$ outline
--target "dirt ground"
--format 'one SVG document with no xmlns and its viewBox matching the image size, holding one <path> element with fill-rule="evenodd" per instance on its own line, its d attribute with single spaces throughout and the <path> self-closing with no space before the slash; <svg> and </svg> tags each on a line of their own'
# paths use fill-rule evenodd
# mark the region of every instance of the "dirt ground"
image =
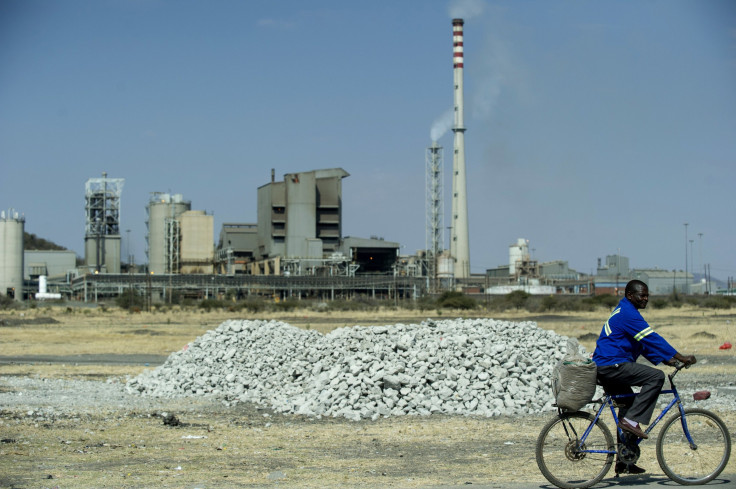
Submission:
<svg viewBox="0 0 736 489">
<path fill-rule="evenodd" d="M 534 449 L 536 437 L 550 414 L 520 417 L 481 418 L 444 416 L 400 417 L 358 422 L 276 414 L 253 405 L 228 406 L 184 400 L 162 402 L 153 409 L 122 408 L 97 412 L 61 413 L 45 417 L 0 405 L 0 488 L 174 487 L 178 488 L 273 487 L 335 488 L 422 487 L 522 483 L 550 487 L 536 468 Z M 18 376 L 42 379 L 76 379 L 118 382 L 163 362 L 167 356 L 227 319 L 249 317 L 221 312 L 200 313 L 132 314 L 113 309 L 107 312 L 45 308 L 0 314 L 0 390 L 12 389 L 5 379 Z M 696 379 L 705 383 L 734 378 L 736 367 L 733 350 L 718 350 L 719 344 L 736 339 L 736 312 L 681 308 L 646 312 L 647 320 L 680 350 L 708 360 L 682 374 L 682 381 Z M 388 311 L 347 316 L 306 311 L 272 317 L 297 326 L 325 332 L 341 326 L 421 322 L 427 315 Z M 492 316 L 497 319 L 536 321 L 540 327 L 578 338 L 591 351 L 607 313 L 603 312 L 542 316 L 523 313 Z M 654 454 L 654 440 L 643 443 L 641 464 L 651 475 L 621 479 L 635 484 L 663 478 Z M 721 481 L 736 481 L 736 462 L 732 459 Z M 718 412 L 732 431 L 736 423 L 736 411 Z M 164 423 L 164 414 L 174 414 L 179 423 Z"/>
</svg>

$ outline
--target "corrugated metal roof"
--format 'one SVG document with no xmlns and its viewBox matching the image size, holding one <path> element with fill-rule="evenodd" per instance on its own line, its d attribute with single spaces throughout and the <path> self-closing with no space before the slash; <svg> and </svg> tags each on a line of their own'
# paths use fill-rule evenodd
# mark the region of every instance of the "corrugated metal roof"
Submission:
<svg viewBox="0 0 736 489">
<path fill-rule="evenodd" d="M 382 240 L 382 239 L 351 237 L 343 237 L 343 242 L 344 246 L 352 248 L 358 247 L 359 248 L 398 248 L 400 247 L 399 243 Z"/>
<path fill-rule="evenodd" d="M 684 278 L 688 277 L 692 277 L 692 273 L 688 272 L 686 276 L 685 271 L 672 271 L 657 269 L 636 269 L 633 274 L 644 274 L 650 278 L 665 278 L 680 277 Z"/>
</svg>

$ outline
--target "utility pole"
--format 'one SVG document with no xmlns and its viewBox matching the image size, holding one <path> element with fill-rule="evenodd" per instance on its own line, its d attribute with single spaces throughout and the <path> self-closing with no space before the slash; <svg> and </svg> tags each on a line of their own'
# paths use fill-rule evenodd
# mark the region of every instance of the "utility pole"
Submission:
<svg viewBox="0 0 736 489">
<path fill-rule="evenodd" d="M 692 239 L 689 240 L 690 246 L 690 268 L 692 273 L 694 274 L 693 257 L 693 244 L 694 240 Z"/>
<path fill-rule="evenodd" d="M 685 294 L 687 294 L 689 290 L 689 287 L 687 282 L 688 278 L 687 279 L 688 273 L 688 238 L 687 231 L 688 223 L 686 222 L 684 223 L 685 231 Z"/>
<path fill-rule="evenodd" d="M 705 234 L 701 232 L 699 234 L 698 232 L 699 242 L 699 269 L 703 269 L 704 275 L 706 279 L 706 292 L 708 289 L 707 274 L 703 263 L 702 254 L 702 236 Z"/>
</svg>

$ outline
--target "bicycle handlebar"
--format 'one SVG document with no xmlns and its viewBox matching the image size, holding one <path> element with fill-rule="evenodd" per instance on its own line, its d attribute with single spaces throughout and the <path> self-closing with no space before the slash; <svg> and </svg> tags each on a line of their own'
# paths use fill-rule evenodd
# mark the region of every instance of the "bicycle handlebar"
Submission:
<svg viewBox="0 0 736 489">
<path fill-rule="evenodd" d="M 674 367 L 674 371 L 672 373 L 668 374 L 668 377 L 671 383 L 673 379 L 680 370 L 689 368 L 692 364 L 680 362 L 680 361 L 675 360 L 675 362 L 672 366 Z"/>
</svg>

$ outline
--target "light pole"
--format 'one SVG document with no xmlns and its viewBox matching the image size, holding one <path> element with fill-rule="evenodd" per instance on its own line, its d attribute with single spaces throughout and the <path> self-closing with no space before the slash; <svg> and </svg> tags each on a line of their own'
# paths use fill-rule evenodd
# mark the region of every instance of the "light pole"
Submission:
<svg viewBox="0 0 736 489">
<path fill-rule="evenodd" d="M 617 265 L 616 284 L 616 294 L 618 297 L 619 293 L 619 288 L 620 268 L 620 248 L 618 248 L 617 251 L 617 260 L 616 267 Z"/>
<path fill-rule="evenodd" d="M 127 258 L 128 268 L 130 268 L 130 261 L 131 263 L 130 254 L 130 229 L 126 229 L 126 238 Z"/>
<path fill-rule="evenodd" d="M 699 269 L 703 269 L 704 270 L 702 258 L 702 238 L 704 234 L 704 233 L 700 232 L 702 233 L 698 233 L 699 241 Z M 705 275 L 705 270 L 704 272 L 704 277 Z"/>
<path fill-rule="evenodd" d="M 694 275 L 693 256 L 693 244 L 694 240 L 692 239 L 689 240 L 690 246 L 690 265 L 691 273 L 693 273 Z"/>
<path fill-rule="evenodd" d="M 689 293 L 688 292 L 689 287 L 687 285 L 688 260 L 688 237 L 687 232 L 688 222 L 684 223 L 685 231 L 685 294 Z"/>
</svg>

